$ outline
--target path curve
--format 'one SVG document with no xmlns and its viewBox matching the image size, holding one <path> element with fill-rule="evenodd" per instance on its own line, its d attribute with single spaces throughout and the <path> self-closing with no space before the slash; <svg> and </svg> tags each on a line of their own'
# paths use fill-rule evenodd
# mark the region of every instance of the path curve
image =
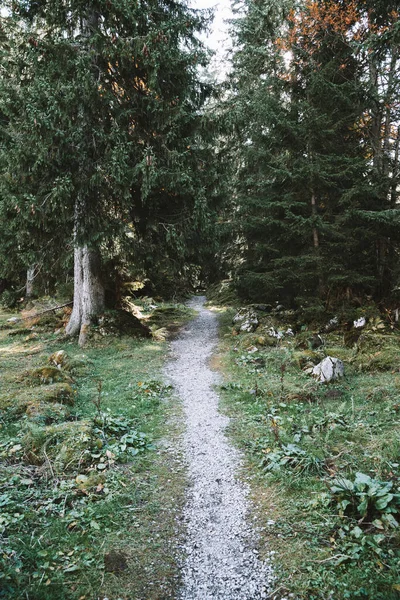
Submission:
<svg viewBox="0 0 400 600">
<path fill-rule="evenodd" d="M 255 532 L 246 520 L 249 510 L 248 487 L 237 479 L 241 461 L 241 454 L 231 446 L 224 433 L 229 419 L 218 412 L 219 398 L 213 387 L 219 382 L 219 376 L 209 368 L 208 362 L 217 342 L 217 316 L 203 307 L 205 297 L 196 297 L 187 304 L 200 312 L 172 343 L 173 356 L 166 368 L 166 374 L 182 401 L 186 422 L 186 430 L 183 441 L 191 485 L 184 515 L 187 533 L 184 549 L 183 582 L 179 600 L 257 600 L 268 597 L 268 590 L 273 580 L 271 563 L 259 561 L 255 547 L 257 541 Z"/>
</svg>

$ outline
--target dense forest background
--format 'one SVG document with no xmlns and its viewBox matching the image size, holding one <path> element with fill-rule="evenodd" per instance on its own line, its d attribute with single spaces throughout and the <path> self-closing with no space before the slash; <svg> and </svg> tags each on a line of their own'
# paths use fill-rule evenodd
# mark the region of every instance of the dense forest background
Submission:
<svg viewBox="0 0 400 600">
<path fill-rule="evenodd" d="M 398 297 L 400 228 L 398 206 L 400 121 L 399 2 L 384 0 L 247 0 L 237 4 L 231 31 L 234 40 L 230 73 L 222 84 L 215 85 L 204 74 L 210 55 L 199 39 L 211 16 L 174 0 L 109 1 L 51 0 L 4 2 L 0 33 L 0 289 L 2 303 L 10 306 L 37 293 L 75 299 L 67 333 L 81 332 L 106 307 L 118 306 L 125 289 L 143 288 L 143 293 L 168 296 L 227 278 L 242 298 L 252 301 L 311 307 L 317 312 L 336 307 L 337 303 L 371 300 L 388 304 Z"/>
</svg>

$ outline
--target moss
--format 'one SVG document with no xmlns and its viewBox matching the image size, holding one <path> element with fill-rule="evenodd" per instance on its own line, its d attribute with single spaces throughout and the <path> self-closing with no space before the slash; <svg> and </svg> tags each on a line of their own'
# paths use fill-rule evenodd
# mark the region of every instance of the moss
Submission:
<svg viewBox="0 0 400 600">
<path fill-rule="evenodd" d="M 363 353 L 357 356 L 354 362 L 359 371 L 398 371 L 399 350 L 399 346 L 389 346 L 371 354 Z"/>
<path fill-rule="evenodd" d="M 232 280 L 224 280 L 210 286 L 207 290 L 207 296 L 208 302 L 219 305 L 234 305 L 239 303 L 236 290 L 234 284 Z"/>
<path fill-rule="evenodd" d="M 34 422 L 48 425 L 54 423 L 66 420 L 70 415 L 70 411 L 68 407 L 59 403 L 50 403 L 52 404 L 37 400 L 36 400 L 29 403 L 26 407 L 26 414 L 29 420 Z"/>
<path fill-rule="evenodd" d="M 350 331 L 346 331 L 344 334 L 344 343 L 346 347 L 350 347 L 350 348 L 357 344 L 361 335 L 361 330 L 359 329 L 351 329 Z"/>
<path fill-rule="evenodd" d="M 65 405 L 74 406 L 75 392 L 71 386 L 67 383 L 57 383 L 44 387 L 46 388 L 40 388 L 41 390 L 40 399 L 46 402 L 58 402 Z"/>
<path fill-rule="evenodd" d="M 151 326 L 155 326 L 158 328 L 166 327 L 169 329 L 175 324 L 179 325 L 189 317 L 193 315 L 193 312 L 185 306 L 180 304 L 173 305 L 169 305 L 157 307 L 146 322 Z"/>
<path fill-rule="evenodd" d="M 65 365 L 65 370 L 75 376 L 82 376 L 86 374 L 91 366 L 93 366 L 93 361 L 88 360 L 86 356 L 76 357 L 70 360 L 66 366 Z"/>
<path fill-rule="evenodd" d="M 150 329 L 138 319 L 138 318 L 124 310 L 110 310 L 101 315 L 98 322 L 99 326 L 98 331 L 101 335 L 131 335 L 137 337 L 151 337 Z"/>
<path fill-rule="evenodd" d="M 58 383 L 45 386 L 38 386 L 21 391 L 17 396 L 4 396 L 0 398 L 0 410 L 6 410 L 16 416 L 21 415 L 25 412 L 30 404 L 39 402 L 46 403 L 57 403 L 72 406 L 74 405 L 75 393 L 72 387 L 67 383 Z"/>
<path fill-rule="evenodd" d="M 49 330 L 57 329 L 63 326 L 63 322 L 61 317 L 56 315 L 54 312 L 50 312 L 43 315 L 38 318 L 38 326 L 43 329 L 51 329 Z"/>
<path fill-rule="evenodd" d="M 55 365 L 58 369 L 67 367 L 69 363 L 69 358 L 67 354 L 64 350 L 59 350 L 50 355 L 49 359 L 48 360 L 50 364 Z"/>
<path fill-rule="evenodd" d="M 258 331 L 255 333 L 244 333 L 236 337 L 236 346 L 242 350 L 246 351 L 254 346 L 262 348 L 267 347 L 277 347 L 277 339 L 267 335 L 259 335 Z M 231 334 L 235 336 L 238 334 L 233 330 Z"/>
<path fill-rule="evenodd" d="M 83 491 L 89 490 L 95 488 L 100 484 L 102 485 L 106 482 L 106 478 L 105 474 L 96 471 L 92 471 L 87 474 L 89 475 L 80 474 L 74 479 L 78 488 Z"/>
<path fill-rule="evenodd" d="M 357 354 L 353 356 L 352 362 L 359 371 L 371 372 L 378 371 L 393 371 L 398 370 L 398 360 L 400 348 L 400 340 L 398 335 L 390 335 L 369 331 L 362 334 L 358 343 L 358 350 Z"/>
<path fill-rule="evenodd" d="M 325 349 L 325 355 L 328 356 L 334 357 L 346 362 L 351 362 L 354 358 L 354 351 L 339 345 L 326 345 L 324 351 Z"/>
<path fill-rule="evenodd" d="M 66 374 L 56 367 L 48 366 L 44 367 L 40 367 L 28 373 L 27 377 L 31 379 L 35 382 L 39 382 L 43 384 L 48 384 L 60 382 L 72 383 L 71 377 Z"/>
<path fill-rule="evenodd" d="M 268 347 L 273 347 L 277 345 L 277 339 L 269 335 L 257 335 L 256 338 L 255 343 L 258 345 Z"/>
<path fill-rule="evenodd" d="M 73 421 L 41 427 L 35 424 L 30 423 L 22 439 L 22 444 L 26 460 L 31 464 L 41 464 L 48 463 L 55 474 L 60 474 L 67 470 L 76 470 L 90 458 L 90 450 L 92 442 L 92 423 L 89 421 Z"/>
<path fill-rule="evenodd" d="M 305 368 L 307 366 L 312 366 L 318 364 L 324 357 L 320 354 L 311 350 L 303 350 L 301 351 L 294 351 L 292 355 L 292 360 L 293 364 L 297 366 L 301 369 Z"/>
</svg>

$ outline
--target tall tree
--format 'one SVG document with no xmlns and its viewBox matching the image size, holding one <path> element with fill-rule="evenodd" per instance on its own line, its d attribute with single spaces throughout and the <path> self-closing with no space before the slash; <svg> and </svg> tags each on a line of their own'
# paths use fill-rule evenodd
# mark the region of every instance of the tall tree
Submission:
<svg viewBox="0 0 400 600">
<path fill-rule="evenodd" d="M 383 233 L 384 248 L 398 239 L 397 217 L 389 209 L 389 189 L 395 198 L 398 152 L 397 143 L 389 137 L 397 134 L 387 123 L 397 114 L 393 102 L 397 81 L 397 58 L 393 46 L 398 18 L 392 7 L 371 9 L 364 0 L 310 0 L 282 3 L 247 0 L 236 24 L 237 49 L 233 57 L 228 116 L 232 126 L 232 138 L 236 148 L 238 236 L 242 250 L 242 262 L 237 272 L 239 288 L 243 294 L 256 299 L 283 299 L 290 303 L 315 296 L 328 301 L 345 293 L 378 294 L 385 278 L 377 251 Z M 378 70 L 385 83 L 371 84 L 371 71 L 366 66 L 374 57 L 374 53 L 382 57 Z"/>
<path fill-rule="evenodd" d="M 197 154 L 203 152 L 199 138 L 200 111 L 209 90 L 198 81 L 197 66 L 205 63 L 206 57 L 196 34 L 204 27 L 205 16 L 177 1 L 145 0 L 135 3 L 125 0 L 83 3 L 78 0 L 50 0 L 35 2 L 16 0 L 10 7 L 18 43 L 10 39 L 10 26 L 6 31 L 9 47 L 3 47 L 2 108 L 8 120 L 7 134 L 12 140 L 13 150 L 4 167 L 10 183 L 4 193 L 10 206 L 15 197 L 25 219 L 31 204 L 36 214 L 40 214 L 46 230 L 54 230 L 61 241 L 68 237 L 74 247 L 75 277 L 74 308 L 67 330 L 70 335 L 80 331 L 80 343 L 84 343 L 87 328 L 104 307 L 104 269 L 101 260 L 116 243 L 129 250 L 133 244 L 136 257 L 143 255 L 149 263 L 155 244 L 176 259 L 187 236 L 204 217 L 206 211 L 205 176 L 198 167 Z"/>
</svg>

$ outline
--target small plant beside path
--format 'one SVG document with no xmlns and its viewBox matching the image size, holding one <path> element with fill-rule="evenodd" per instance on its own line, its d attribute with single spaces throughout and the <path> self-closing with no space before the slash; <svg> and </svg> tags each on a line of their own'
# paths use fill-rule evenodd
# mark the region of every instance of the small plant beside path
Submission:
<svg viewBox="0 0 400 600">
<path fill-rule="evenodd" d="M 46 315 L 32 328 L 17 335 L 9 335 L 10 331 L 18 333 L 18 323 L 9 323 L 10 314 L 2 313 L 0 317 L 0 350 L 2 384 L 0 391 L 0 597 L 9 600 L 91 600 L 95 598 L 150 599 L 174 597 L 178 573 L 175 557 L 176 521 L 183 499 L 185 473 L 178 456 L 165 451 L 161 440 L 171 435 L 175 427 L 170 418 L 176 410 L 171 402 L 170 391 L 161 380 L 161 371 L 167 352 L 165 341 L 117 335 L 95 336 L 83 354 L 74 341 L 64 340 L 55 331 L 58 317 Z M 174 327 L 186 320 L 191 313 L 177 305 L 174 311 Z M 169 315 L 174 308 L 168 304 Z"/>
<path fill-rule="evenodd" d="M 275 551 L 275 569 L 278 580 L 272 599 L 291 598 L 298 600 L 394 600 L 400 598 L 400 379 L 398 365 L 400 333 L 381 320 L 379 329 L 373 320 L 359 338 L 356 347 L 348 343 L 340 331 L 327 332 L 319 338 L 310 326 L 292 328 L 293 316 L 260 313 L 260 325 L 255 333 L 238 333 L 232 326 L 233 310 L 221 311 L 221 341 L 219 349 L 220 364 L 225 380 L 221 387 L 224 409 L 232 418 L 230 432 L 247 457 L 247 469 L 262 538 L 260 553 Z M 316 382 L 310 375 L 310 368 L 326 356 L 335 356 L 344 361 L 346 372 L 345 378 L 327 385 Z M 277 331 L 290 332 L 280 338 L 274 336 Z"/>
</svg>

